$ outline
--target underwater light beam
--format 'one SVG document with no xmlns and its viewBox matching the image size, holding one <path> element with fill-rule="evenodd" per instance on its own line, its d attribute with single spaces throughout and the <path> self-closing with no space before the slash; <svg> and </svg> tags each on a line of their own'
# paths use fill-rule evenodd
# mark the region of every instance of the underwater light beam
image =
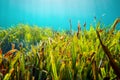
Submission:
<svg viewBox="0 0 120 80">
<path fill-rule="evenodd" d="M 88 25 L 89 24 L 94 22 L 93 19 L 95 15 L 97 19 L 100 19 L 102 16 L 102 20 L 105 24 L 109 24 L 113 22 L 115 18 L 120 16 L 120 7 L 119 9 L 120 0 L 0 0 L 0 25 L 3 26 L 10 26 L 14 24 L 23 23 L 33 24 L 41 26 L 41 25 L 44 26 L 49 25 L 47 26 L 52 26 L 56 27 L 60 26 L 62 28 L 66 28 L 69 26 L 69 22 L 67 21 L 70 19 L 72 20 L 73 28 L 75 29 L 77 25 L 78 19 L 82 25 L 85 21 Z"/>
</svg>

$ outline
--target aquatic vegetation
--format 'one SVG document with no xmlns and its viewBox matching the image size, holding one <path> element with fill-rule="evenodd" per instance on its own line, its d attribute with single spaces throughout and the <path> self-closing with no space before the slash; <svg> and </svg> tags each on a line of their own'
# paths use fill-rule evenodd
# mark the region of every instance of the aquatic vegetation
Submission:
<svg viewBox="0 0 120 80">
<path fill-rule="evenodd" d="M 116 24 L 120 22 L 119 18 L 115 20 L 115 21 L 111 27 L 107 29 L 102 29 L 100 28 L 100 24 L 99 22 L 96 26 L 96 30 L 91 24 L 90 29 L 91 30 L 85 30 L 87 29 L 82 30 L 80 29 L 81 27 L 79 23 L 78 26 L 78 31 L 76 32 L 71 30 L 72 26 L 71 21 L 70 22 L 70 29 L 72 34 L 68 34 L 67 31 L 62 32 L 56 31 L 51 30 L 53 29 L 47 28 L 43 28 L 35 26 L 31 26 L 22 24 L 6 29 L 0 29 L 0 79 L 5 80 L 93 80 L 114 79 L 120 79 L 120 66 L 120 57 L 120 31 L 115 29 Z M 86 22 L 84 26 L 85 27 L 86 26 Z"/>
</svg>

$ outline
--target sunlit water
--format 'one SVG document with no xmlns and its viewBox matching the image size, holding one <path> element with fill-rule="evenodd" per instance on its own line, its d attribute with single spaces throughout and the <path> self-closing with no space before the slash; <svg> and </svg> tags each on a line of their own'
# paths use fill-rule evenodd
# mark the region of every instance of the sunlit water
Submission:
<svg viewBox="0 0 120 80">
<path fill-rule="evenodd" d="M 37 25 L 42 27 L 47 26 L 51 27 L 58 30 L 61 29 L 69 29 L 69 19 L 73 20 L 72 21 L 72 25 L 74 30 L 77 29 L 77 25 L 78 21 L 79 21 L 82 27 L 85 22 L 86 22 L 87 26 L 88 29 L 91 24 L 94 25 L 95 25 L 96 22 L 100 20 L 102 24 L 103 22 L 105 25 L 112 24 L 114 20 L 118 17 L 120 17 L 120 0 L 0 0 L 0 26 L 2 27 L 6 27 L 13 26 L 20 23 L 28 24 L 33 25 Z M 96 19 L 96 20 L 94 19 L 95 17 Z"/>
</svg>

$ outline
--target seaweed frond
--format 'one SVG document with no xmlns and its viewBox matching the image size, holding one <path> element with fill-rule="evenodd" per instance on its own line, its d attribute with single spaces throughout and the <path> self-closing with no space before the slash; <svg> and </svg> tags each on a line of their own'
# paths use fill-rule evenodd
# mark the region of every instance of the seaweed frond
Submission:
<svg viewBox="0 0 120 80">
<path fill-rule="evenodd" d="M 116 74 L 120 79 L 120 70 L 118 66 L 114 60 L 108 48 L 109 47 L 107 47 L 103 44 L 101 39 L 100 38 L 99 32 L 96 30 L 97 35 L 103 50 L 108 57 L 110 61 L 110 63 Z"/>
</svg>

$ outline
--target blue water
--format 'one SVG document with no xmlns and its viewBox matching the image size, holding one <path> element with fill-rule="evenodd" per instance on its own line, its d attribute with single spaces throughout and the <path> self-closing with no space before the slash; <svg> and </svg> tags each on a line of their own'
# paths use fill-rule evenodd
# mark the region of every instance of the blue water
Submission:
<svg viewBox="0 0 120 80">
<path fill-rule="evenodd" d="M 3 27 L 8 27 L 13 26 L 20 23 L 28 24 L 33 25 L 37 25 L 42 27 L 47 26 L 51 27 L 58 30 L 61 29 L 69 29 L 69 19 L 73 20 L 72 21 L 73 29 L 77 29 L 77 25 L 78 21 L 79 21 L 82 27 L 85 22 L 86 22 L 88 29 L 91 24 L 94 25 L 95 25 L 96 21 L 95 22 L 94 17 L 96 17 L 97 21 L 99 20 L 106 25 L 112 24 L 115 19 L 115 18 L 120 17 L 120 0 L 0 0 L 0 26 Z"/>
</svg>

